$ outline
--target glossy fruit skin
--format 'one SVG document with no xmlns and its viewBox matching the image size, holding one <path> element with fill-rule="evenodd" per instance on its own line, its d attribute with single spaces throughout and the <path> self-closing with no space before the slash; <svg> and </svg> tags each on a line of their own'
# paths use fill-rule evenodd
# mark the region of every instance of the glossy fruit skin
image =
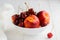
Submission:
<svg viewBox="0 0 60 40">
<path fill-rule="evenodd" d="M 16 25 L 20 24 L 19 23 L 19 20 L 15 20 L 13 23 Z"/>
<path fill-rule="evenodd" d="M 20 18 L 25 19 L 27 17 L 26 12 L 21 12 L 20 17 Z"/>
<path fill-rule="evenodd" d="M 29 8 L 31 9 L 28 9 L 29 14 L 32 15 L 36 15 L 36 14 L 33 9 L 34 8 Z"/>
<path fill-rule="evenodd" d="M 16 25 L 20 24 L 19 23 L 19 15 L 18 14 L 14 14 L 12 17 L 12 22 Z"/>
<path fill-rule="evenodd" d="M 24 27 L 24 23 L 22 22 L 21 22 L 17 25 L 20 27 Z"/>
<path fill-rule="evenodd" d="M 49 38 L 52 38 L 53 34 L 51 32 L 47 34 L 48 39 Z"/>
<path fill-rule="evenodd" d="M 14 14 L 12 17 L 12 21 L 14 22 L 14 21 L 19 19 L 19 15 L 18 14 Z"/>
<path fill-rule="evenodd" d="M 39 28 L 40 27 L 39 23 L 40 24 L 38 17 L 34 15 L 31 15 L 27 17 L 24 21 L 25 28 Z"/>
<path fill-rule="evenodd" d="M 50 17 L 49 14 L 45 11 L 41 11 L 37 13 L 37 17 L 39 18 L 41 27 L 43 27 L 47 25 L 47 23 L 48 25 L 50 21 Z"/>
</svg>

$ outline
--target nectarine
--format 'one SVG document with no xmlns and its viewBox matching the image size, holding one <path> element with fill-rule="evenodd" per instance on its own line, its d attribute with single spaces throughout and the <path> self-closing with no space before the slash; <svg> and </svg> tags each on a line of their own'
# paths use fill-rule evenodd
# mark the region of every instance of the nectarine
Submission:
<svg viewBox="0 0 60 40">
<path fill-rule="evenodd" d="M 34 15 L 31 15 L 27 17 L 24 21 L 25 28 L 39 28 L 40 27 L 40 23 L 38 17 Z"/>
<path fill-rule="evenodd" d="M 40 25 L 43 27 L 47 25 L 48 23 L 49 25 L 50 18 L 48 12 L 44 11 L 41 11 L 37 13 L 37 15 L 40 21 Z"/>
</svg>

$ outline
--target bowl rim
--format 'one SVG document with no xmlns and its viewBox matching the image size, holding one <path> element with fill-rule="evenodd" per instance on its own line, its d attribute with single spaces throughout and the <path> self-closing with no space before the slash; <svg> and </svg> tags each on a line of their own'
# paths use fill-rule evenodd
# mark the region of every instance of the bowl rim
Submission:
<svg viewBox="0 0 60 40">
<path fill-rule="evenodd" d="M 38 30 L 45 28 L 47 28 L 49 24 L 44 27 L 41 27 L 41 26 L 38 28 L 30 28 L 20 27 L 16 25 L 13 25 L 17 28 L 19 28 L 29 30 L 35 30 L 40 29 Z"/>
</svg>

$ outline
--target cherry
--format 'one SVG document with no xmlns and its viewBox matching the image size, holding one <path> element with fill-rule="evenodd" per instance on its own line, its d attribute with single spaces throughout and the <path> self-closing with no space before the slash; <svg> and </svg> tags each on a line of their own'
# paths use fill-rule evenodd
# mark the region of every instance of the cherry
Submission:
<svg viewBox="0 0 60 40">
<path fill-rule="evenodd" d="M 26 10 L 26 15 L 29 16 L 31 14 L 27 11 Z"/>
<path fill-rule="evenodd" d="M 13 23 L 16 25 L 20 24 L 19 23 L 19 20 L 15 20 Z"/>
<path fill-rule="evenodd" d="M 27 17 L 26 12 L 21 12 L 20 17 L 25 19 Z"/>
<path fill-rule="evenodd" d="M 53 35 L 50 31 L 47 35 L 48 38 L 52 38 Z"/>
<path fill-rule="evenodd" d="M 18 26 L 20 27 L 24 27 L 24 22 L 23 24 L 24 20 L 25 19 L 20 18 L 22 19 L 19 19 L 19 23 Z"/>
<path fill-rule="evenodd" d="M 31 14 L 36 15 L 36 13 L 34 12 L 33 8 L 29 8 L 31 9 L 28 9 L 29 14 L 30 14 L 33 15 Z"/>
<path fill-rule="evenodd" d="M 24 27 L 24 23 L 22 22 L 21 22 L 17 25 L 20 27 Z"/>
<path fill-rule="evenodd" d="M 12 20 L 13 22 L 20 17 L 18 16 L 20 15 L 16 14 L 12 16 Z"/>
</svg>

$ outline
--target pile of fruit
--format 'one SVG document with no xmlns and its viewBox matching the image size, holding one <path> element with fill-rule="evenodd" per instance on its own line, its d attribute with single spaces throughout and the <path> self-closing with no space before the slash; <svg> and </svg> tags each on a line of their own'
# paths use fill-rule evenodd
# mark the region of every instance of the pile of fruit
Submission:
<svg viewBox="0 0 60 40">
<path fill-rule="evenodd" d="M 15 24 L 17 26 L 27 28 L 36 28 L 48 26 L 46 25 L 49 24 L 50 19 L 49 14 L 45 11 L 40 11 L 37 13 L 32 9 L 34 8 L 30 8 L 29 10 L 28 8 L 28 11 L 21 12 L 20 14 L 16 14 L 12 15 L 12 20 L 13 24 Z"/>
</svg>

